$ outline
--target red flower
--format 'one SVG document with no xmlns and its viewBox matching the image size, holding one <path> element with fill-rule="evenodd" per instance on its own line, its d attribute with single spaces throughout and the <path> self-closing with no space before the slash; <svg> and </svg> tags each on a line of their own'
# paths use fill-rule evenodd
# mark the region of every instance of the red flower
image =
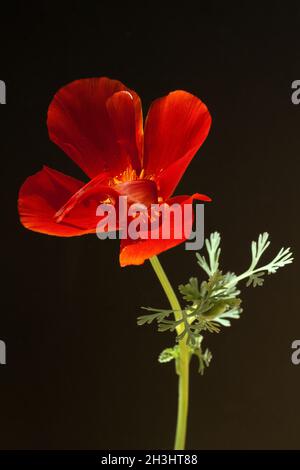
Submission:
<svg viewBox="0 0 300 470">
<path fill-rule="evenodd" d="M 147 205 L 163 201 L 169 204 L 177 202 L 181 205 L 192 202 L 193 198 L 205 200 L 210 198 L 199 194 L 170 198 L 191 160 L 207 136 L 212 121 L 207 108 L 201 100 L 186 91 L 175 91 L 153 102 L 147 115 L 144 132 L 141 102 L 139 96 L 120 82 L 103 77 L 74 81 L 58 91 L 50 105 L 48 112 L 48 127 L 50 139 L 60 147 L 86 174 L 91 179 L 87 184 L 48 167 L 27 178 L 20 190 L 18 207 L 22 224 L 29 229 L 46 234 L 66 237 L 94 233 L 99 219 L 96 215 L 96 208 L 103 200 L 115 205 L 119 195 L 126 195 L 131 202 L 139 202 Z M 185 238 L 178 240 L 171 237 L 167 240 L 135 240 L 125 239 L 121 240 L 120 259 L 121 265 L 140 264 L 145 260 L 182 242 Z"/>
</svg>

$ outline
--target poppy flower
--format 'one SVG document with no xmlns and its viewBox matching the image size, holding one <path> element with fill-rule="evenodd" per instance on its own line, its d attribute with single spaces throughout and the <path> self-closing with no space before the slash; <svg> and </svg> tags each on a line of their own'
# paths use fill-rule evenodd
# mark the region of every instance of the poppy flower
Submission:
<svg viewBox="0 0 300 470">
<path fill-rule="evenodd" d="M 171 197 L 191 160 L 207 136 L 211 123 L 209 111 L 202 101 L 188 92 L 178 90 L 154 101 L 150 107 L 143 130 L 143 118 L 140 98 L 136 93 L 118 81 L 103 77 L 75 81 L 61 88 L 55 95 L 49 107 L 47 123 L 50 139 L 62 149 L 83 171 L 90 180 L 86 183 L 46 166 L 26 179 L 20 190 L 18 205 L 21 223 L 28 229 L 50 235 L 66 237 L 95 233 L 99 218 L 96 214 L 96 209 L 101 202 L 117 205 L 118 195 L 127 196 L 129 202 L 148 205 L 163 202 L 169 205 L 176 203 L 180 206 L 192 203 L 193 199 L 210 200 L 207 196 L 199 194 Z M 185 241 L 186 237 L 177 240 L 171 233 L 169 239 L 121 239 L 120 265 L 141 264 L 147 259 Z"/>
</svg>

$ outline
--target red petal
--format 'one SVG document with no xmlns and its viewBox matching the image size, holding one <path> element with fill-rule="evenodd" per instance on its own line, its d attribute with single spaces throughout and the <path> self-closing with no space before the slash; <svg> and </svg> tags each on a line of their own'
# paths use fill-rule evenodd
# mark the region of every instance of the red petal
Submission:
<svg viewBox="0 0 300 470">
<path fill-rule="evenodd" d="M 60 223 L 64 218 L 71 213 L 72 218 L 74 218 L 78 212 L 82 218 L 90 218 L 91 214 L 91 204 L 93 204 L 94 210 L 94 215 L 96 214 L 96 210 L 101 201 L 110 197 L 114 199 L 118 198 L 118 193 L 108 185 L 108 178 L 106 173 L 102 173 L 91 180 L 72 195 L 59 209 L 54 215 L 55 221 Z"/>
<path fill-rule="evenodd" d="M 128 206 L 135 203 L 144 204 L 146 207 L 157 202 L 157 194 L 155 182 L 148 180 L 138 180 L 121 183 L 113 187 L 107 185 L 107 174 L 100 174 L 82 187 L 75 193 L 69 199 L 53 216 L 58 223 L 70 221 L 74 224 L 81 226 L 86 226 L 90 228 L 96 227 L 101 218 L 95 214 L 101 202 L 107 199 L 111 200 L 105 203 L 115 206 L 116 216 L 116 225 L 110 224 L 110 229 L 114 228 L 115 230 L 119 230 L 119 196 L 127 196 L 126 211 Z"/>
<path fill-rule="evenodd" d="M 201 100 L 189 93 L 180 90 L 172 92 L 168 95 L 153 102 L 148 113 L 145 126 L 145 139 L 144 166 L 146 174 L 154 176 L 159 188 L 159 195 L 166 199 L 173 193 L 182 176 L 193 157 L 206 138 L 211 124 L 211 117 L 206 106 Z"/>
<path fill-rule="evenodd" d="M 26 179 L 20 190 L 18 205 L 21 222 L 28 229 L 46 234 L 66 237 L 95 232 L 96 225 L 99 221 L 99 217 L 96 217 L 96 208 L 99 203 L 99 199 L 88 204 L 84 202 L 81 205 L 79 202 L 74 210 L 64 216 L 62 221 L 58 223 L 55 215 L 67 201 L 85 187 L 84 183 L 71 177 L 45 166 L 42 170 Z"/>
<path fill-rule="evenodd" d="M 125 169 L 131 165 L 139 174 L 141 170 L 141 161 L 143 149 L 143 122 L 141 102 L 137 95 L 133 96 L 131 91 L 122 91 L 112 95 L 106 102 L 106 107 L 113 127 L 115 138 L 119 148 L 119 157 L 125 166 L 121 169 Z"/>
<path fill-rule="evenodd" d="M 102 172 L 107 171 L 117 174 L 125 170 L 128 165 L 129 151 L 133 154 L 132 166 L 139 165 L 143 134 L 142 127 L 142 115 L 140 99 L 136 93 L 126 88 L 121 82 L 103 77 L 75 81 L 60 89 L 56 94 L 49 107 L 48 114 L 48 126 L 50 139 L 65 151 L 74 162 L 79 165 L 91 179 Z M 121 91 L 127 91 L 131 94 L 119 93 Z M 117 96 L 113 97 L 116 92 Z"/>
<path fill-rule="evenodd" d="M 178 239 L 174 237 L 175 224 L 170 223 L 170 239 L 150 239 L 150 232 L 148 232 L 148 239 L 140 239 L 136 240 L 126 239 L 121 240 L 120 257 L 120 265 L 123 267 L 127 265 L 138 265 L 143 264 L 145 260 L 151 258 L 151 257 L 178 245 L 188 239 L 184 235 Z M 183 214 L 182 209 L 184 204 L 192 204 L 193 199 L 206 200 L 211 200 L 206 196 L 198 194 L 194 194 L 193 196 L 179 196 L 172 198 L 167 201 L 167 205 L 179 204 L 182 216 L 182 227 L 183 225 Z M 186 220 L 187 225 L 186 228 L 186 233 L 189 235 L 192 229 L 193 220 L 193 216 Z M 161 233 L 162 228 L 161 226 L 158 233 Z"/>
</svg>

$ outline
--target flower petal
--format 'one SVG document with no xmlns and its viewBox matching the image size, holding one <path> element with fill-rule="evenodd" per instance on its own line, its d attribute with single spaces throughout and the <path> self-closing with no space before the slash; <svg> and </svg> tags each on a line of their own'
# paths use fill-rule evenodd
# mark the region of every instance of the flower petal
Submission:
<svg viewBox="0 0 300 470">
<path fill-rule="evenodd" d="M 108 185 L 108 178 L 106 173 L 101 173 L 96 177 L 92 179 L 77 191 L 64 203 L 54 215 L 55 221 L 59 223 L 63 220 L 71 213 L 73 219 L 77 214 L 83 218 L 87 217 L 90 218 L 91 214 L 91 206 L 93 203 L 94 211 L 94 215 L 96 214 L 96 210 L 99 204 L 105 199 L 110 198 L 115 199 L 118 197 L 118 193 L 113 188 Z"/>
<path fill-rule="evenodd" d="M 50 168 L 44 167 L 42 170 L 26 179 L 20 190 L 18 204 L 21 223 L 27 228 L 35 231 L 51 235 L 66 237 L 94 233 L 100 218 L 96 216 L 96 209 L 99 204 L 99 198 L 102 195 L 98 186 L 97 190 L 97 197 L 91 190 L 88 201 L 76 201 L 71 210 L 66 210 L 61 218 L 57 215 L 66 204 L 76 194 L 81 194 L 86 185 L 80 181 Z"/>
<path fill-rule="evenodd" d="M 104 171 L 109 171 L 116 175 L 127 168 L 129 156 L 128 151 L 134 148 L 132 166 L 140 164 L 143 133 L 142 128 L 142 115 L 140 99 L 135 92 L 125 87 L 121 82 L 103 77 L 101 78 L 83 79 L 72 82 L 59 90 L 54 97 L 49 107 L 47 121 L 50 139 L 55 143 L 91 178 Z M 127 90 L 128 94 L 120 93 Z M 112 98 L 116 92 L 117 96 Z"/>
<path fill-rule="evenodd" d="M 162 239 L 161 236 L 163 229 L 163 223 L 158 230 L 160 238 L 155 240 L 153 237 L 153 232 L 148 232 L 148 239 L 143 239 L 133 240 L 129 238 L 121 240 L 120 255 L 120 265 L 123 267 L 129 265 L 138 265 L 143 264 L 145 260 L 161 253 L 187 240 L 192 230 L 193 218 L 193 211 L 187 213 L 184 220 L 184 213 L 183 206 L 186 205 L 192 204 L 194 199 L 209 201 L 211 199 L 206 196 L 198 194 L 195 194 L 191 196 L 179 196 L 171 198 L 166 202 L 170 206 L 174 204 L 174 219 L 171 219 L 170 230 L 170 237 L 167 239 Z M 178 214 L 181 226 L 184 227 L 184 233 L 178 232 L 183 234 L 180 238 L 176 238 L 175 234 L 178 227 L 175 222 L 176 218 L 176 214 Z"/>
<path fill-rule="evenodd" d="M 152 104 L 148 113 L 145 126 L 145 139 L 144 162 L 145 174 L 154 176 L 159 188 L 159 195 L 165 199 L 171 196 L 190 162 L 197 151 L 204 141 L 209 131 L 211 123 L 211 117 L 206 106 L 199 98 L 185 91 L 178 90 L 173 92 L 162 98 L 155 100 Z"/>
<path fill-rule="evenodd" d="M 139 174 L 141 170 L 141 163 L 143 148 L 143 120 L 141 103 L 139 97 L 128 91 L 122 91 L 115 93 L 107 100 L 106 105 L 114 133 L 119 149 L 120 160 L 124 163 L 123 169 L 131 166 Z"/>
</svg>

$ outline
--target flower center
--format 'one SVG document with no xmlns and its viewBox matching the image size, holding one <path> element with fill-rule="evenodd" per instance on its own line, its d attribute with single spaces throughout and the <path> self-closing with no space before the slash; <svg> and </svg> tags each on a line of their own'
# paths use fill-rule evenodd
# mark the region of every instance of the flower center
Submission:
<svg viewBox="0 0 300 470">
<path fill-rule="evenodd" d="M 120 195 L 128 197 L 128 204 L 138 203 L 143 204 L 147 207 L 153 204 L 158 202 L 157 187 L 155 182 L 151 176 L 145 176 L 145 172 L 143 168 L 138 176 L 137 171 L 130 167 L 123 172 L 116 176 L 111 179 L 109 183 Z"/>
</svg>

